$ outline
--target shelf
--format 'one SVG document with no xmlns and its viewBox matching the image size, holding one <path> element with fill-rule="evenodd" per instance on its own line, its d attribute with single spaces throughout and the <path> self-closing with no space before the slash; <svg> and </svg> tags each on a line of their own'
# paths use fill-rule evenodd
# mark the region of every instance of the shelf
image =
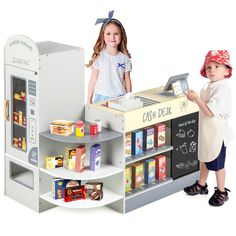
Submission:
<svg viewBox="0 0 236 236">
<path fill-rule="evenodd" d="M 97 171 L 92 171 L 87 168 L 83 172 L 79 173 L 74 171 L 75 170 L 70 170 L 63 167 L 56 168 L 54 169 L 50 169 L 40 168 L 41 171 L 45 173 L 54 177 L 57 177 L 65 179 L 69 179 L 86 180 L 91 180 L 103 178 L 111 176 L 115 174 L 122 173 L 123 170 L 122 169 L 112 165 L 104 164 L 102 162 L 100 169 L 96 170 Z"/>
<path fill-rule="evenodd" d="M 72 134 L 68 136 L 63 136 L 51 134 L 50 131 L 48 131 L 40 133 L 41 136 L 52 140 L 54 141 L 66 143 L 73 143 L 80 144 L 78 143 L 88 144 L 99 143 L 111 140 L 119 137 L 123 137 L 123 134 L 119 132 L 113 131 L 109 129 L 103 127 L 101 132 L 95 135 L 91 135 L 89 134 L 89 130 L 85 129 L 85 135 L 82 137 L 78 137 L 74 135 L 76 134 Z"/>
<path fill-rule="evenodd" d="M 169 145 L 167 145 L 157 148 L 155 148 L 151 150 L 147 151 L 135 156 L 131 156 L 126 158 L 126 165 L 132 164 L 132 163 L 140 161 L 153 156 L 158 155 L 165 152 L 170 151 L 173 149 L 173 146 Z"/>
<path fill-rule="evenodd" d="M 149 184 L 145 184 L 142 186 L 136 189 L 133 189 L 126 193 L 126 199 L 128 199 L 138 195 L 139 194 L 141 194 L 157 188 L 169 183 L 173 182 L 173 179 L 169 177 L 166 178 L 162 180 L 158 180 L 154 181 L 153 182 Z"/>
<path fill-rule="evenodd" d="M 58 200 L 53 199 L 52 194 L 52 192 L 50 192 L 40 195 L 40 198 L 55 205 L 70 208 L 91 208 L 104 206 L 112 203 L 122 199 L 122 195 L 116 193 L 109 190 L 105 188 L 103 188 L 103 199 L 99 200 L 100 201 L 90 200 L 78 200 L 70 202 L 64 202 L 64 199 L 56 199 Z"/>
<path fill-rule="evenodd" d="M 15 125 L 19 127 L 26 128 L 26 126 L 18 124 L 19 123 L 14 122 L 14 126 Z"/>
</svg>

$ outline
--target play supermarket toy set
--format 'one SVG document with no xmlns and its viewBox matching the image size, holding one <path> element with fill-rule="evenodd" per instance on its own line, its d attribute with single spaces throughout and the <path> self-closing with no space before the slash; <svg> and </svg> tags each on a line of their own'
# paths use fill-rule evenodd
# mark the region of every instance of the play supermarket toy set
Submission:
<svg viewBox="0 0 236 236">
<path fill-rule="evenodd" d="M 26 36 L 20 35 L 14 35 L 7 40 L 5 50 L 5 195 L 10 197 L 36 211 L 41 212 L 57 206 L 72 208 L 90 208 L 102 206 L 108 206 L 120 212 L 125 213 L 181 190 L 186 186 L 195 181 L 199 174 L 199 164 L 197 160 L 198 142 L 198 108 L 183 95 L 187 88 L 186 74 L 171 78 L 165 87 L 154 88 L 107 101 L 86 105 L 84 101 L 84 50 L 81 48 L 48 41 L 36 43 Z"/>
</svg>

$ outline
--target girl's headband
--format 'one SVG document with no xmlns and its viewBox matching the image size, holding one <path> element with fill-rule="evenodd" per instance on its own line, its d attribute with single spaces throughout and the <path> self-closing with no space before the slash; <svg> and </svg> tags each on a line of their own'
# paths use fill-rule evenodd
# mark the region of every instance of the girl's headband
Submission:
<svg viewBox="0 0 236 236">
<path fill-rule="evenodd" d="M 114 13 L 114 10 L 110 11 L 108 14 L 108 18 L 98 18 L 96 21 L 95 25 L 102 23 L 103 24 L 102 27 L 106 24 L 112 21 L 114 21 L 121 25 L 122 26 L 121 22 L 119 20 L 112 18 Z"/>
</svg>

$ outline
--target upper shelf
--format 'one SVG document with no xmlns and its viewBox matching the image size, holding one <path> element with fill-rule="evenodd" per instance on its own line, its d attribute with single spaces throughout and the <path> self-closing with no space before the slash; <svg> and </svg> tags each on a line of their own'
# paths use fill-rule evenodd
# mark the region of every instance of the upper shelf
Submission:
<svg viewBox="0 0 236 236">
<path fill-rule="evenodd" d="M 40 135 L 43 137 L 45 137 L 52 140 L 65 143 L 73 143 L 77 144 L 81 143 L 82 144 L 100 143 L 106 141 L 107 141 L 120 137 L 124 136 L 123 135 L 122 133 L 110 130 L 111 129 L 105 128 L 103 127 L 101 132 L 95 135 L 90 135 L 88 130 L 85 129 L 85 135 L 82 137 L 78 137 L 74 135 L 76 134 L 72 134 L 68 136 L 63 136 L 51 134 L 50 131 L 41 132 Z"/>
</svg>

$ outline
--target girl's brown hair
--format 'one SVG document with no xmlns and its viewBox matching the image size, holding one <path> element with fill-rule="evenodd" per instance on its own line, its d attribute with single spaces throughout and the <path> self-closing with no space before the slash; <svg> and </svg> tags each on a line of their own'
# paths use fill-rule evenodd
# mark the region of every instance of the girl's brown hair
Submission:
<svg viewBox="0 0 236 236">
<path fill-rule="evenodd" d="M 93 48 L 94 50 L 94 51 L 91 58 L 86 66 L 88 67 L 92 66 L 92 65 L 94 61 L 99 55 L 102 50 L 105 46 L 104 37 L 104 32 L 107 25 L 112 24 L 113 24 L 120 28 L 121 34 L 121 41 L 119 45 L 118 46 L 118 50 L 126 55 L 130 58 L 131 58 L 131 54 L 129 52 L 127 48 L 127 38 L 125 30 L 123 26 L 119 21 L 115 19 L 112 19 L 105 23 L 104 23 L 100 30 L 98 38 Z"/>
</svg>

